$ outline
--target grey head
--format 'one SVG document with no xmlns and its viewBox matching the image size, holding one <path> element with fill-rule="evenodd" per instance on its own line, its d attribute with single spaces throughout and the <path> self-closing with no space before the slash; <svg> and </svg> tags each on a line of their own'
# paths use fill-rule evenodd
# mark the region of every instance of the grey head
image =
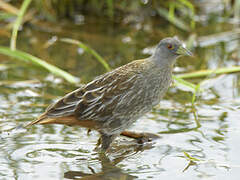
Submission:
<svg viewBox="0 0 240 180">
<path fill-rule="evenodd" d="M 192 56 L 192 53 L 184 47 L 183 48 L 183 43 L 176 37 L 167 37 L 169 38 L 162 39 L 157 46 L 153 55 L 152 54 L 152 58 L 158 65 L 162 66 L 163 65 L 172 66 L 175 62 L 177 58 L 183 55 L 188 56 Z"/>
</svg>

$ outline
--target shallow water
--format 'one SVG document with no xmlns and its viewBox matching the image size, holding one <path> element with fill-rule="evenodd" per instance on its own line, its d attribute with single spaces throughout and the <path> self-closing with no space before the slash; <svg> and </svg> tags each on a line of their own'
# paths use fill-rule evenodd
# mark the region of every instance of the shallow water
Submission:
<svg viewBox="0 0 240 180">
<path fill-rule="evenodd" d="M 0 67 L 0 130 L 2 131 L 0 138 L 0 179 L 120 179 L 192 179 L 219 179 L 238 179 L 240 174 L 239 140 L 240 132 L 239 109 L 240 105 L 239 86 L 239 74 L 222 75 L 205 79 L 204 91 L 198 94 L 195 106 L 201 127 L 196 125 L 191 102 L 192 93 L 180 87 L 172 86 L 160 104 L 134 124 L 131 130 L 148 132 L 157 134 L 162 138 L 140 145 L 134 140 L 122 137 L 118 138 L 113 144 L 112 150 L 107 157 L 98 154 L 94 149 L 99 134 L 93 131 L 87 136 L 87 129 L 57 125 L 41 126 L 35 126 L 26 130 L 21 128 L 7 132 L 2 132 L 21 125 L 31 121 L 43 112 L 46 106 L 76 87 L 65 82 L 40 68 L 15 61 L 0 55 L 0 63 L 5 65 Z M 74 46 L 54 40 L 60 38 L 67 37 L 81 40 L 97 50 L 108 62 L 113 69 L 134 59 L 147 57 L 149 51 L 161 38 L 178 34 L 182 40 L 189 36 L 163 21 L 138 23 L 133 21 L 131 25 L 117 24 L 110 26 L 105 20 L 96 20 L 87 16 L 84 23 L 80 25 L 74 25 L 67 22 L 57 26 L 52 25 L 41 29 L 41 24 L 26 26 L 19 36 L 18 48 L 37 56 L 68 71 L 76 76 L 80 77 L 82 83 L 88 82 L 96 76 L 105 72 L 104 68 L 91 56 Z M 207 68 L 214 69 L 218 67 L 229 67 L 233 65 L 239 65 L 239 40 L 234 40 L 227 35 L 223 42 L 213 42 L 208 38 L 199 38 L 200 43 L 194 50 L 195 58 L 180 58 L 174 71 L 188 72 Z M 233 25 L 222 23 L 208 25 L 211 29 L 210 34 L 233 30 Z M 196 30 L 201 35 L 205 36 L 209 34 L 209 28 L 204 26 Z M 188 166 L 190 160 L 184 155 L 184 151 L 198 160 Z M 195 83 L 202 81 L 203 79 L 190 80 Z M 8 44 L 7 40 L 2 40 L 0 44 Z"/>
</svg>

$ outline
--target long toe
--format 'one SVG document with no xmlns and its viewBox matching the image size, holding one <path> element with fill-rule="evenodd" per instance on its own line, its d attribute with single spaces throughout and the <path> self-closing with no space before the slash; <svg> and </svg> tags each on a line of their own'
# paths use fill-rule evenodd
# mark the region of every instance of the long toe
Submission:
<svg viewBox="0 0 240 180">
<path fill-rule="evenodd" d="M 102 145 L 101 146 L 101 150 L 102 152 L 106 152 L 109 148 L 111 144 L 116 137 L 118 135 L 112 135 L 102 134 L 101 137 L 101 141 Z"/>
<path fill-rule="evenodd" d="M 161 137 L 156 134 L 150 133 L 141 133 L 129 131 L 124 131 L 120 134 L 123 136 L 126 136 L 127 137 L 136 139 L 138 142 L 139 143 L 141 144 L 145 142 L 149 142 L 155 139 L 157 139 Z"/>
</svg>

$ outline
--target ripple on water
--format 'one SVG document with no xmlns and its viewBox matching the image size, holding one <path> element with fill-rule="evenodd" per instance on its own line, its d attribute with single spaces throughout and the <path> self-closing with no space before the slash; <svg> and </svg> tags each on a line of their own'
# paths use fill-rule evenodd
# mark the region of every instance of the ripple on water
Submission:
<svg viewBox="0 0 240 180">
<path fill-rule="evenodd" d="M 60 162 L 58 161 L 65 162 L 71 162 L 80 158 L 85 159 L 89 156 L 93 155 L 94 153 L 93 151 L 81 149 L 86 144 L 74 144 L 70 143 L 66 144 L 58 144 L 50 143 L 52 144 L 47 144 L 48 142 L 39 142 L 36 144 L 26 144 L 23 146 L 15 150 L 11 153 L 11 159 L 16 161 L 19 160 L 24 159 L 28 161 L 41 162 Z M 93 144 L 88 144 L 88 149 L 92 149 L 95 145 Z"/>
</svg>

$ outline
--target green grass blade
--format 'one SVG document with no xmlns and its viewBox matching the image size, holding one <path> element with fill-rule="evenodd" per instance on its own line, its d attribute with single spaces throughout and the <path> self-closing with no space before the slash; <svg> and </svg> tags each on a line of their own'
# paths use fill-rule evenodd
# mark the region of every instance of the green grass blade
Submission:
<svg viewBox="0 0 240 180">
<path fill-rule="evenodd" d="M 192 18 L 191 24 L 191 28 L 193 28 L 194 30 L 195 26 L 195 22 L 194 18 L 195 14 L 195 10 L 194 6 L 190 1 L 186 0 L 177 0 L 180 2 L 184 5 L 190 10 L 192 15 L 190 15 L 190 18 Z"/>
<path fill-rule="evenodd" d="M 63 78 L 69 82 L 75 84 L 79 82 L 79 79 L 66 72 L 61 69 L 42 60 L 41 59 L 34 56 L 25 52 L 17 50 L 11 50 L 10 48 L 6 47 L 0 46 L 0 54 L 1 54 L 15 58 L 18 60 L 26 62 L 29 62 L 37 65 L 42 67 L 46 69 L 52 73 Z"/>
<path fill-rule="evenodd" d="M 0 20 L 3 20 L 14 17 L 16 15 L 14 15 L 10 13 L 0 12 Z"/>
<path fill-rule="evenodd" d="M 172 22 L 173 20 L 174 22 L 175 14 L 175 2 L 171 2 L 169 5 L 169 10 L 168 15 Z"/>
<path fill-rule="evenodd" d="M 240 18 L 240 0 L 235 0 L 234 5 L 234 16 L 237 20 L 238 19 Z"/>
<path fill-rule="evenodd" d="M 196 85 L 195 86 L 195 90 L 192 97 L 192 104 L 193 106 L 196 100 L 197 94 L 199 92 L 200 88 L 200 83 Z"/>
<path fill-rule="evenodd" d="M 11 38 L 10 45 L 11 49 L 14 50 L 16 49 L 16 42 L 18 31 L 22 21 L 24 15 L 26 10 L 31 2 L 31 0 L 24 0 L 24 1 L 21 7 L 18 15 L 16 20 L 14 24 Z"/>
<path fill-rule="evenodd" d="M 177 0 L 189 8 L 194 15 L 195 8 L 194 10 L 194 6 L 190 1 L 186 0 Z"/>
<path fill-rule="evenodd" d="M 114 14 L 114 9 L 113 2 L 114 4 L 113 0 L 107 0 L 106 2 L 108 7 L 107 11 L 108 9 L 108 15 L 111 19 L 112 20 L 113 20 Z"/>
<path fill-rule="evenodd" d="M 104 67 L 107 71 L 110 71 L 111 69 L 110 67 L 104 59 L 105 58 L 103 58 L 93 49 L 81 42 L 80 41 L 68 38 L 61 38 L 63 39 L 59 39 L 62 41 L 68 43 L 77 45 L 85 51 L 89 53 L 95 57 Z"/>
<path fill-rule="evenodd" d="M 187 159 L 193 161 L 200 161 L 200 159 L 198 159 L 189 155 L 187 152 L 183 152 Z"/>
<path fill-rule="evenodd" d="M 184 30 L 185 31 L 190 32 L 190 27 L 187 25 L 180 19 L 175 16 L 173 20 L 169 15 L 168 11 L 166 9 L 159 7 L 158 7 L 157 11 L 159 15 L 163 17 L 169 21 L 171 23 L 180 29 Z"/>
<path fill-rule="evenodd" d="M 197 71 L 189 73 L 184 73 L 176 76 L 179 78 L 185 79 L 188 78 L 198 78 L 208 76 L 212 74 L 224 74 L 229 73 L 240 72 L 240 66 L 231 66 L 233 67 L 224 68 L 220 68 L 213 70 L 209 70 L 211 69 Z"/>
<path fill-rule="evenodd" d="M 188 88 L 192 91 L 194 92 L 196 88 L 196 85 L 187 81 L 183 80 L 184 79 L 177 77 L 179 76 L 173 76 L 173 78 L 176 82 L 176 85 L 179 85 L 180 84 Z"/>
</svg>

